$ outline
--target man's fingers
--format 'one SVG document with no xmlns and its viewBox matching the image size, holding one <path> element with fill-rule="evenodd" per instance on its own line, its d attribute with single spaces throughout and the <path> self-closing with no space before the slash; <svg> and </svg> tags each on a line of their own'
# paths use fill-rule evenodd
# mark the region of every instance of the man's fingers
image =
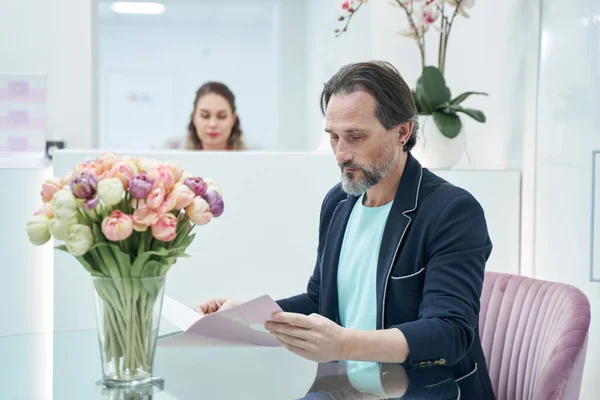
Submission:
<svg viewBox="0 0 600 400">
<path fill-rule="evenodd" d="M 305 351 L 309 350 L 310 344 L 306 340 L 291 336 L 284 333 L 283 333 L 276 332 L 272 333 L 277 339 L 297 348 Z"/>
<path fill-rule="evenodd" d="M 275 335 L 276 339 L 278 340 L 280 344 L 288 350 L 302 357 L 306 358 L 310 357 L 308 352 L 302 348 L 289 343 L 287 341 L 283 340 L 277 335 Z"/>
<path fill-rule="evenodd" d="M 304 340 L 310 339 L 312 336 L 312 332 L 308 329 L 301 327 L 284 323 L 269 321 L 264 327 L 272 333 L 278 333 Z"/>
<path fill-rule="evenodd" d="M 285 312 L 277 312 L 272 315 L 272 320 L 279 323 L 283 323 L 297 326 L 309 329 L 313 327 L 315 319 L 302 314 Z"/>
<path fill-rule="evenodd" d="M 206 314 L 202 307 L 202 305 L 199 305 L 195 307 L 194 310 L 199 313 L 199 314 L 204 315 Z"/>
</svg>

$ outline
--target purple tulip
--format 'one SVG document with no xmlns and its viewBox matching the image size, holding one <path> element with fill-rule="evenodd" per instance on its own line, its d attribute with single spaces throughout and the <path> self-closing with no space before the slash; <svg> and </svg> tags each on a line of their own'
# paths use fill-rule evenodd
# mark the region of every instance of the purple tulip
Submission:
<svg viewBox="0 0 600 400">
<path fill-rule="evenodd" d="M 186 178 L 184 182 L 184 184 L 188 186 L 195 194 L 197 196 L 203 196 L 206 194 L 207 190 L 207 185 L 203 180 L 203 179 L 198 177 L 195 177 L 191 178 Z"/>
<path fill-rule="evenodd" d="M 211 208 L 217 202 L 220 197 L 218 193 L 215 191 L 213 190 L 209 190 L 211 191 L 207 191 L 204 195 L 201 196 L 204 198 Z"/>
<path fill-rule="evenodd" d="M 97 181 L 95 177 L 89 174 L 84 172 L 82 173 L 71 181 L 70 186 L 72 192 L 75 197 L 82 199 L 89 200 L 95 195 L 97 186 Z"/>
<path fill-rule="evenodd" d="M 224 208 L 224 204 L 222 198 L 217 192 L 213 190 L 209 190 L 202 196 L 208 204 L 210 208 L 211 213 L 216 217 L 220 216 L 222 213 Z"/>
<path fill-rule="evenodd" d="M 224 208 L 224 204 L 223 200 L 220 196 L 217 201 L 212 205 L 210 206 L 210 210 L 213 215 L 213 217 L 218 217 L 223 214 Z"/>
<path fill-rule="evenodd" d="M 133 198 L 140 200 L 146 198 L 152 190 L 153 182 L 145 173 L 140 173 L 130 179 L 129 186 L 129 190 Z"/>
<path fill-rule="evenodd" d="M 95 196 L 93 197 L 82 204 L 81 203 L 81 208 L 89 210 L 94 209 L 96 208 L 99 203 L 99 197 L 97 196 Z"/>
</svg>

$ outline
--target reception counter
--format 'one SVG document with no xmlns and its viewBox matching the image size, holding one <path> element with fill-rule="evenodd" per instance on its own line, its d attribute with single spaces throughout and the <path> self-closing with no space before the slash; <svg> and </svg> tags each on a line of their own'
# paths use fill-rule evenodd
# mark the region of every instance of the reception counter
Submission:
<svg viewBox="0 0 600 400">
<path fill-rule="evenodd" d="M 190 258 L 180 259 L 172 268 L 167 280 L 166 294 L 191 307 L 209 297 L 217 296 L 232 297 L 245 300 L 267 293 L 276 299 L 302 292 L 314 267 L 318 234 L 319 212 L 323 197 L 332 186 L 339 182 L 339 170 L 332 155 L 307 153 L 243 152 L 228 153 L 163 151 L 129 154 L 176 162 L 192 174 L 213 178 L 224 191 L 225 213 L 208 225 L 195 228 L 196 239 L 189 248 Z M 487 266 L 488 270 L 519 273 L 520 189 L 520 171 L 439 171 L 437 172 L 444 178 L 470 191 L 481 203 L 485 211 L 494 248 Z M 56 251 L 54 255 L 54 330 L 90 329 L 95 327 L 93 291 L 90 278 L 83 268 L 68 254 Z M 62 176 L 76 164 L 101 153 L 93 151 L 58 151 L 54 158 L 54 175 Z"/>
</svg>

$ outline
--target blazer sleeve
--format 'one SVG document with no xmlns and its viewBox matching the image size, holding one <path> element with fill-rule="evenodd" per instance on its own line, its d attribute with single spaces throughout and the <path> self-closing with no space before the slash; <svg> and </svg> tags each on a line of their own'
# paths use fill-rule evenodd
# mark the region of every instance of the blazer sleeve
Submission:
<svg viewBox="0 0 600 400">
<path fill-rule="evenodd" d="M 441 212 L 431 232 L 428 242 L 428 260 L 426 268 L 422 302 L 419 309 L 419 316 L 417 320 L 394 326 L 402 331 L 406 338 L 409 348 L 407 363 L 414 364 L 421 362 L 442 361 L 448 365 L 456 364 L 467 354 L 477 334 L 481 292 L 483 283 L 485 265 L 492 249 L 483 210 L 479 203 L 469 194 L 462 194 L 450 201 Z"/>
</svg>

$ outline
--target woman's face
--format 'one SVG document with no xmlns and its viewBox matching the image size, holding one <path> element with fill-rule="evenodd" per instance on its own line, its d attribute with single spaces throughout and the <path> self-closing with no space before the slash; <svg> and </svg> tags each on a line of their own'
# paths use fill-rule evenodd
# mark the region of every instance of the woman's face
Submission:
<svg viewBox="0 0 600 400">
<path fill-rule="evenodd" d="M 213 93 L 209 93 L 202 96 L 197 102 L 193 117 L 193 123 L 196 129 L 198 136 L 202 143 L 202 147 L 209 150 L 211 149 L 218 150 L 227 148 L 227 144 L 237 117 L 231 108 L 228 102 L 223 96 Z"/>
</svg>

